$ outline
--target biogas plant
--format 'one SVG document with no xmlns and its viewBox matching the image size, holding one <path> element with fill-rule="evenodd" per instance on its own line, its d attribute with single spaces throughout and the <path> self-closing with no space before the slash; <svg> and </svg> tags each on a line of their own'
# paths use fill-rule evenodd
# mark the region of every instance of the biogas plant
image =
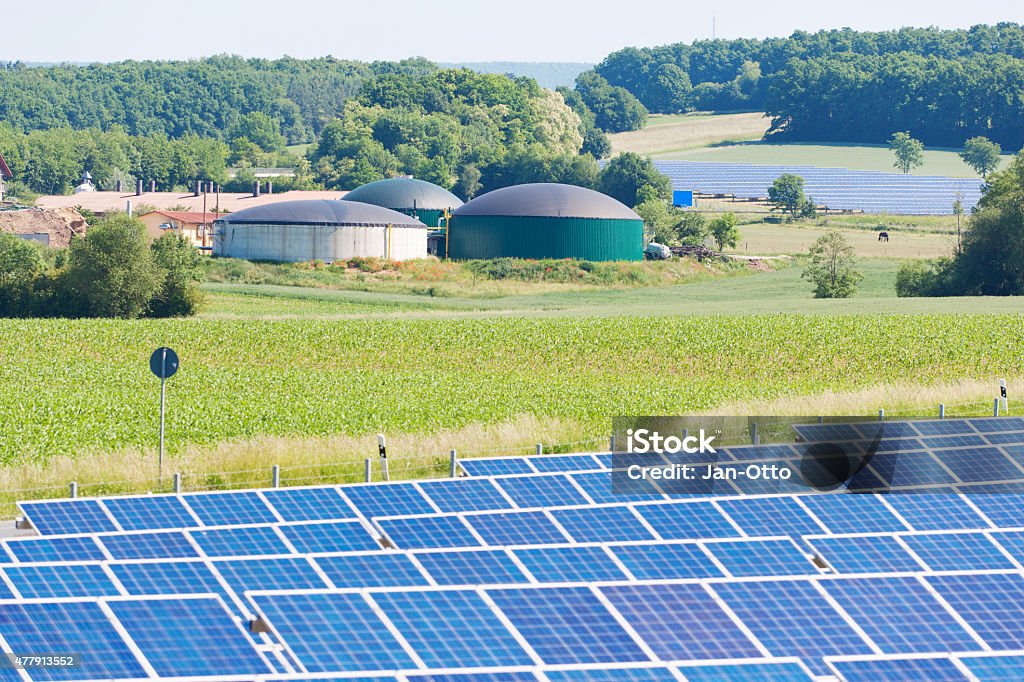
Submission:
<svg viewBox="0 0 1024 682">
<path fill-rule="evenodd" d="M 215 221 L 213 254 L 226 257 L 279 262 L 318 260 L 329 262 L 358 257 L 376 257 L 402 261 L 434 255 L 452 259 L 528 258 L 574 258 L 595 261 L 638 261 L 643 255 L 643 219 L 630 208 L 608 196 L 586 188 L 552 183 L 537 183 L 501 188 L 464 203 L 442 187 L 414 178 L 392 178 L 365 184 L 337 200 L 288 201 L 245 209 Z"/>
</svg>

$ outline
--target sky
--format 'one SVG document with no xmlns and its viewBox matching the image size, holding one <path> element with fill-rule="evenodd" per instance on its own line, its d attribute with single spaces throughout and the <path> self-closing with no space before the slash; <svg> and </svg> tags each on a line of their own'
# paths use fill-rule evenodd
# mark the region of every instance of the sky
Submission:
<svg viewBox="0 0 1024 682">
<path fill-rule="evenodd" d="M 3 2 L 0 61 L 116 61 L 128 59 L 188 59 L 223 53 L 272 58 L 288 55 L 299 58 L 323 56 L 363 60 L 391 60 L 420 55 L 436 61 L 599 61 L 608 53 L 626 46 L 651 46 L 711 37 L 713 29 L 719 38 L 786 36 L 796 30 L 849 27 L 860 30 L 886 30 L 907 26 L 968 27 L 977 23 L 1024 22 L 1024 3 L 1019 0 L 936 1 L 929 0 L 859 0 L 853 3 L 830 0 L 711 0 L 699 3 L 676 0 L 648 0 L 641 2 L 518 0 L 502 3 L 485 0 L 383 0 L 360 2 L 341 0 L 287 0 L 270 3 L 232 0 L 175 0 L 168 2 L 108 0 L 45 0 L 41 2 Z"/>
</svg>

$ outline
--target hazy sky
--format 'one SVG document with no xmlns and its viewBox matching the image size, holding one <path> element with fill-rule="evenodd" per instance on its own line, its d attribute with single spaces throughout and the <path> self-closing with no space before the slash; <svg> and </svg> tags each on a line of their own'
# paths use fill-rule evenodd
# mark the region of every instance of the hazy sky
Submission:
<svg viewBox="0 0 1024 682">
<path fill-rule="evenodd" d="M 711 37 L 714 15 L 719 38 L 785 36 L 797 29 L 812 30 L 849 26 L 856 29 L 881 30 L 910 26 L 967 27 L 977 23 L 1024 22 L 1024 3 L 1019 0 L 930 0 L 860 0 L 856 2 L 827 0 L 710 0 L 703 2 L 648 0 L 641 2 L 522 0 L 500 3 L 484 0 L 386 0 L 354 2 L 323 0 L 280 0 L 270 3 L 230 0 L 133 0 L 45 0 L 33 2 L 3 0 L 0 60 L 47 61 L 115 61 L 125 59 L 185 59 L 221 53 L 266 57 L 312 57 L 330 54 L 340 58 L 388 60 L 420 55 L 438 61 L 598 61 L 611 51 L 627 45 L 648 46 Z"/>
</svg>

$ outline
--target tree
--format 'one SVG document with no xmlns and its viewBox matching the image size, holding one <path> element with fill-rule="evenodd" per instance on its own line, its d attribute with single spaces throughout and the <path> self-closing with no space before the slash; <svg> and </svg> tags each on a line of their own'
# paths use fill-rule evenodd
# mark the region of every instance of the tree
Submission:
<svg viewBox="0 0 1024 682">
<path fill-rule="evenodd" d="M 84 238 L 74 240 L 69 248 L 68 265 L 62 276 L 68 293 L 75 292 L 77 308 L 69 311 L 73 316 L 136 318 L 148 311 L 151 300 L 161 285 L 161 273 L 154 263 L 153 255 L 148 245 L 144 226 L 140 221 L 123 215 L 104 219 L 91 227 Z"/>
<path fill-rule="evenodd" d="M 809 249 L 809 264 L 802 274 L 802 278 L 810 280 L 815 286 L 815 298 L 847 298 L 855 293 L 857 284 L 863 277 L 855 268 L 856 262 L 854 249 L 838 231 L 831 231 L 816 240 Z"/>
<path fill-rule="evenodd" d="M 185 238 L 180 235 L 169 232 L 153 242 L 151 249 L 155 266 L 160 272 L 162 281 L 149 303 L 149 308 L 146 314 L 150 317 L 176 317 L 193 315 L 202 303 L 202 294 L 198 286 L 202 278 L 201 257 L 197 249 Z"/>
<path fill-rule="evenodd" d="M 979 174 L 983 179 L 987 179 L 988 174 L 998 168 L 1001 158 L 1001 149 L 1000 145 L 991 141 L 987 137 L 979 136 L 968 139 L 959 155 L 962 160 Z"/>
<path fill-rule="evenodd" d="M 638 203 L 641 190 L 648 186 L 654 189 L 657 196 L 667 200 L 671 195 L 671 180 L 657 170 L 650 158 L 630 152 L 625 152 L 610 160 L 601 172 L 598 186 L 598 190 L 629 206 L 634 206 Z"/>
<path fill-rule="evenodd" d="M 28 241 L 4 232 L 0 232 L 0 317 L 23 317 L 29 314 L 31 290 L 33 281 L 43 268 L 43 262 L 38 250 Z"/>
<path fill-rule="evenodd" d="M 595 126 L 608 132 L 618 132 L 641 129 L 646 122 L 648 111 L 636 97 L 624 88 L 610 85 L 605 79 L 592 70 L 581 74 L 576 78 L 576 89 L 587 108 L 591 110 L 595 117 Z"/>
<path fill-rule="evenodd" d="M 731 212 L 727 212 L 720 217 L 712 220 L 710 224 L 710 232 L 716 243 L 719 251 L 723 250 L 727 247 L 731 248 L 735 247 L 740 237 L 736 222 L 736 216 Z"/>
<path fill-rule="evenodd" d="M 889 148 L 896 155 L 896 160 L 893 165 L 907 175 L 911 169 L 922 166 L 924 162 L 924 145 L 918 140 L 913 138 L 906 132 L 898 132 L 893 134 L 889 141 Z"/>
<path fill-rule="evenodd" d="M 459 178 L 456 184 L 456 193 L 460 195 L 463 200 L 468 201 L 472 199 L 481 188 L 481 172 L 474 164 L 466 164 L 459 170 Z"/>
<path fill-rule="evenodd" d="M 805 208 L 807 201 L 804 191 L 805 180 L 800 176 L 789 173 L 785 173 L 776 178 L 768 189 L 768 199 L 773 206 L 773 210 L 778 210 L 794 219 L 798 217 Z"/>
</svg>

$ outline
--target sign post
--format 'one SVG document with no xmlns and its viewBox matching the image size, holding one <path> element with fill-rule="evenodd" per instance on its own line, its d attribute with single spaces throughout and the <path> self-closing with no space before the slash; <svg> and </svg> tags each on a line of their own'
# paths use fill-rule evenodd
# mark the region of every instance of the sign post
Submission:
<svg viewBox="0 0 1024 682">
<path fill-rule="evenodd" d="M 167 347 L 161 347 L 154 351 L 150 359 L 150 370 L 161 380 L 160 395 L 160 422 L 159 445 L 158 474 L 158 481 L 162 482 L 162 466 L 165 448 L 165 385 L 166 379 L 174 375 L 179 368 L 179 360 L 176 352 Z"/>
<path fill-rule="evenodd" d="M 378 434 L 378 448 L 382 469 L 382 476 L 384 481 L 390 481 L 386 447 L 386 437 L 382 434 Z"/>
<path fill-rule="evenodd" d="M 1005 379 L 1000 379 L 1000 396 L 1002 403 L 1004 414 L 1009 414 L 1008 404 L 1007 385 Z"/>
</svg>

